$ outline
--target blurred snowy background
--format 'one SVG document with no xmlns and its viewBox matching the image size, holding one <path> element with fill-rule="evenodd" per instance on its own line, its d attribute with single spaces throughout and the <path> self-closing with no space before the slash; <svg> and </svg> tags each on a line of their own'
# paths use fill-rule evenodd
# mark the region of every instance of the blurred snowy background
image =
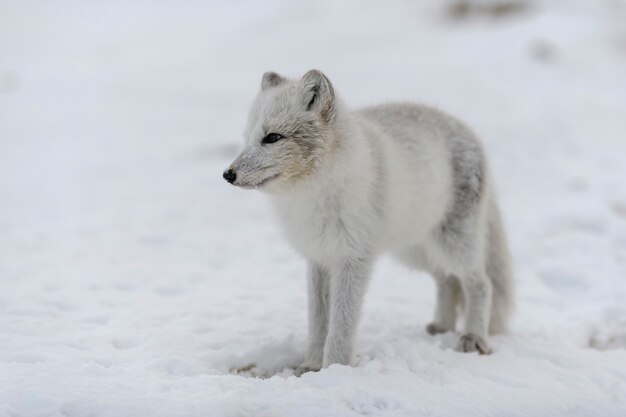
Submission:
<svg viewBox="0 0 626 417">
<path fill-rule="evenodd" d="M 404 416 L 626 416 L 626 0 L 308 1 L 117 1 L 89 2 L 0 0 L 0 416 Z M 266 69 L 297 77 L 313 67 L 324 71 L 351 107 L 393 100 L 421 101 L 445 109 L 466 121 L 483 139 L 490 155 L 514 254 L 518 304 L 510 334 L 493 338 L 494 355 L 486 357 L 452 352 L 455 335 L 429 337 L 424 329 L 435 306 L 432 279 L 384 260 L 378 264 L 365 303 L 355 368 L 337 366 L 296 379 L 289 368 L 302 359 L 306 330 L 304 263 L 281 238 L 263 195 L 229 187 L 220 176 L 240 145 L 248 107 Z"/>
</svg>

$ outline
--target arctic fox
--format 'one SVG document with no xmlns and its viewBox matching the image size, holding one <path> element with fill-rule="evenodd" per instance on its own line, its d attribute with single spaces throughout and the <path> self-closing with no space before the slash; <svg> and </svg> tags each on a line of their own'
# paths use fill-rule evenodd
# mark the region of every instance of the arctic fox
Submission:
<svg viewBox="0 0 626 417">
<path fill-rule="evenodd" d="M 228 182 L 239 187 L 259 189 L 270 195 L 287 238 L 308 262 L 309 341 L 304 363 L 298 368 L 297 373 L 320 369 L 334 363 L 350 365 L 354 355 L 355 337 L 360 311 L 373 263 L 379 254 L 388 252 L 409 265 L 431 273 L 437 283 L 437 298 L 434 319 L 425 329 L 431 334 L 454 331 L 458 308 L 464 308 L 464 326 L 456 350 L 489 354 L 488 334 L 503 331 L 512 305 L 513 291 L 507 244 L 483 149 L 473 133 L 458 120 L 438 110 L 421 105 L 405 103 L 379 105 L 351 111 L 339 100 L 329 79 L 319 70 L 310 70 L 299 80 L 288 79 L 272 72 L 263 74 L 260 92 L 249 113 L 243 151 L 222 175 Z"/>
</svg>

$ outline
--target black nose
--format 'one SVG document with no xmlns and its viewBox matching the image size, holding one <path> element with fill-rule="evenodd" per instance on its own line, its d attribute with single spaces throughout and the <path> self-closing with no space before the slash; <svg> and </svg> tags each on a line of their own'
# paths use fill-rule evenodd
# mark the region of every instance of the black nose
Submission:
<svg viewBox="0 0 626 417">
<path fill-rule="evenodd" d="M 232 184 L 235 181 L 236 177 L 236 173 L 230 169 L 227 170 L 223 172 L 223 178 L 227 181 Z"/>
</svg>

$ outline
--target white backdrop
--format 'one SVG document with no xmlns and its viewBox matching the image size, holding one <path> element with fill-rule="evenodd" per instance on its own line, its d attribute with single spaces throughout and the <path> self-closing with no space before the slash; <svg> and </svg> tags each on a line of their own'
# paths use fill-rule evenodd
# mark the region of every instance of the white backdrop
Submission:
<svg viewBox="0 0 626 417">
<path fill-rule="evenodd" d="M 444 1 L 341 2 L 239 1 L 189 2 L 41 2 L 0 0 L 0 416 L 451 416 L 559 416 L 626 416 L 626 55 L 626 2 L 536 1 L 511 12 L 493 12 L 494 1 L 471 2 L 467 13 L 451 14 Z M 518 304 L 510 334 L 493 338 L 494 355 L 484 357 L 453 352 L 454 335 L 428 336 L 424 329 L 435 306 L 432 280 L 385 260 L 378 264 L 363 311 L 356 368 L 337 366 L 295 379 L 290 368 L 302 358 L 306 333 L 304 264 L 281 238 L 263 195 L 227 186 L 220 174 L 238 150 L 249 104 L 266 69 L 297 77 L 313 67 L 325 71 L 346 103 L 356 106 L 394 100 L 416 100 L 440 107 L 464 119 L 486 142 L 514 254 Z M 250 366 L 249 371 L 237 375 L 232 369 Z"/>
</svg>

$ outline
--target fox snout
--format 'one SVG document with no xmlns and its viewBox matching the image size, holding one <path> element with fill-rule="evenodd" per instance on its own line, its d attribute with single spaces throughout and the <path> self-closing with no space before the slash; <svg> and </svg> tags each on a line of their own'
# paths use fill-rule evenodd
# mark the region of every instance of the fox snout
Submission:
<svg viewBox="0 0 626 417">
<path fill-rule="evenodd" d="M 227 168 L 223 173 L 224 180 L 233 185 L 244 188 L 257 188 L 265 183 L 268 178 L 266 176 L 268 173 L 263 164 L 267 162 L 258 155 L 258 150 L 255 154 L 254 150 L 245 149 Z"/>
<path fill-rule="evenodd" d="M 261 159 L 253 157 L 245 152 L 235 159 L 235 160 L 223 173 L 224 180 L 233 185 L 246 189 L 255 188 L 255 189 L 263 187 L 268 183 L 276 179 L 280 176 L 281 172 L 278 168 L 274 166 L 269 169 L 262 165 L 264 161 Z"/>
<path fill-rule="evenodd" d="M 236 174 L 233 170 L 229 168 L 223 172 L 223 177 L 228 183 L 233 184 L 236 179 L 237 175 Z"/>
</svg>

